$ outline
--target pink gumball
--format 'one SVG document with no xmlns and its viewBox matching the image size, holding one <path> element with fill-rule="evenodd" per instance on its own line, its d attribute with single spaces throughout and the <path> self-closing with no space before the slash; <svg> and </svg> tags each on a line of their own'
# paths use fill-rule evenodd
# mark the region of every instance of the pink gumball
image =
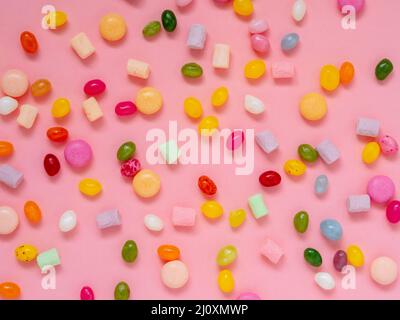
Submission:
<svg viewBox="0 0 400 320">
<path fill-rule="evenodd" d="M 367 192 L 371 199 L 377 203 L 383 204 L 387 202 L 394 196 L 395 192 L 395 186 L 393 182 L 389 177 L 381 175 L 377 175 L 379 176 L 375 176 L 369 180 L 367 188 Z"/>
</svg>

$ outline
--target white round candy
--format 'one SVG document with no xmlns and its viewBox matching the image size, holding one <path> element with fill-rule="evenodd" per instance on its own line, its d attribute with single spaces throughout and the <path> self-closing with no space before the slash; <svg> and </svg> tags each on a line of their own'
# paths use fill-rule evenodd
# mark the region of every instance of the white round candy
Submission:
<svg viewBox="0 0 400 320">
<path fill-rule="evenodd" d="M 306 4 L 304 0 L 296 0 L 293 5 L 292 10 L 292 16 L 295 21 L 299 22 L 304 18 L 307 9 Z"/>
<path fill-rule="evenodd" d="M 161 231 L 164 227 L 164 224 L 162 220 L 159 216 L 153 214 L 149 214 L 144 217 L 144 223 L 147 228 L 151 231 L 155 231 L 157 232 Z"/>
<path fill-rule="evenodd" d="M 76 227 L 77 222 L 77 218 L 75 212 L 71 210 L 68 210 L 61 215 L 59 222 L 59 227 L 60 231 L 64 232 L 68 232 L 72 230 Z"/>
<path fill-rule="evenodd" d="M 5 96 L 0 98 L 0 115 L 7 115 L 17 109 L 18 105 L 18 101 L 11 97 Z"/>
<path fill-rule="evenodd" d="M 251 95 L 246 95 L 245 98 L 245 108 L 249 113 L 256 114 L 260 114 L 264 112 L 265 111 L 265 107 L 263 102 L 259 99 Z"/>
<path fill-rule="evenodd" d="M 325 272 L 320 272 L 316 274 L 314 279 L 315 281 L 319 287 L 325 290 L 331 290 L 335 288 L 335 281 L 333 277 L 329 273 Z"/>
</svg>

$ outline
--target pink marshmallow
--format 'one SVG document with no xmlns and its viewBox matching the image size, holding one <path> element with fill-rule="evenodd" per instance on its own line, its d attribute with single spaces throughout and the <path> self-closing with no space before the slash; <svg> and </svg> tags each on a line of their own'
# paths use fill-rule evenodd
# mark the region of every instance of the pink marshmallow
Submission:
<svg viewBox="0 0 400 320">
<path fill-rule="evenodd" d="M 272 76 L 274 79 L 293 78 L 295 74 L 295 69 L 293 64 L 289 62 L 276 62 L 274 63 L 273 63 L 271 68 L 272 70 Z"/>
<path fill-rule="evenodd" d="M 284 254 L 283 249 L 276 243 L 272 240 L 271 239 L 267 239 L 264 245 L 261 249 L 261 254 L 264 256 L 273 263 L 276 264 L 280 261 L 281 258 Z"/>
<path fill-rule="evenodd" d="M 183 227 L 193 227 L 195 224 L 196 211 L 192 208 L 179 207 L 175 207 L 173 208 L 172 217 L 172 222 L 174 226 Z"/>
</svg>

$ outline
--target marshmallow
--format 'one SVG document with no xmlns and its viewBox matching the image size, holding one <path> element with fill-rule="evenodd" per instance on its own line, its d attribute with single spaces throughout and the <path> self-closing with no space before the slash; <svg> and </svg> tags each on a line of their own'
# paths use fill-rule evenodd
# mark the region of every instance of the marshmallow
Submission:
<svg viewBox="0 0 400 320">
<path fill-rule="evenodd" d="M 358 135 L 370 137 L 376 137 L 379 135 L 380 125 L 379 121 L 372 119 L 364 118 L 360 118 L 357 123 L 357 126 L 356 131 Z"/>
<path fill-rule="evenodd" d="M 204 48 L 206 39 L 206 30 L 204 26 L 200 24 L 193 24 L 190 28 L 189 30 L 187 42 L 187 46 L 191 49 L 198 49 L 200 50 Z"/>
<path fill-rule="evenodd" d="M 191 227 L 195 225 L 196 212 L 195 210 L 191 208 L 179 207 L 175 207 L 173 208 L 172 217 L 172 222 L 174 226 L 183 227 Z"/>
<path fill-rule="evenodd" d="M 95 49 L 93 45 L 85 33 L 82 32 L 73 37 L 70 42 L 71 46 L 81 59 L 85 59 L 92 55 L 95 51 Z"/>
<path fill-rule="evenodd" d="M 272 76 L 275 79 L 281 79 L 290 78 L 294 77 L 295 73 L 295 69 L 293 64 L 289 62 L 277 62 L 273 63 L 271 68 Z"/>
<path fill-rule="evenodd" d="M 268 131 L 264 131 L 257 133 L 255 136 L 256 142 L 260 147 L 262 150 L 268 154 L 272 152 L 277 149 L 279 145 L 278 142 L 272 133 Z"/>
<path fill-rule="evenodd" d="M 215 44 L 214 48 L 212 64 L 214 68 L 228 69 L 229 68 L 230 58 L 230 46 L 225 44 Z"/>
<path fill-rule="evenodd" d="M 129 75 L 140 78 L 144 79 L 148 79 L 148 78 L 150 74 L 150 68 L 149 64 L 146 63 L 138 60 L 133 59 L 129 59 L 127 65 L 127 71 Z"/>
<path fill-rule="evenodd" d="M 14 168 L 9 165 L 5 164 L 0 166 L 0 181 L 9 187 L 15 189 L 20 185 L 24 178 L 23 174 Z"/>
<path fill-rule="evenodd" d="M 30 129 L 33 125 L 37 117 L 38 113 L 38 108 L 35 107 L 28 104 L 25 104 L 20 107 L 19 115 L 16 120 L 19 125 L 27 129 Z"/>
<path fill-rule="evenodd" d="M 329 165 L 334 163 L 335 162 L 340 158 L 340 152 L 332 142 L 328 140 L 326 140 L 322 142 L 316 147 L 316 149 L 324 162 Z"/>
<path fill-rule="evenodd" d="M 264 200 L 262 194 L 256 194 L 248 198 L 248 202 L 249 206 L 250 207 L 254 217 L 257 219 L 261 218 L 269 214 L 269 211 L 264 202 Z"/>
<path fill-rule="evenodd" d="M 265 243 L 261 249 L 261 254 L 264 256 L 273 263 L 276 264 L 280 261 L 281 258 L 284 254 L 283 249 L 276 243 L 272 240 L 271 239 L 267 239 Z"/>
<path fill-rule="evenodd" d="M 103 113 L 97 101 L 94 97 L 91 97 L 83 102 L 83 109 L 89 121 L 93 122 L 97 120 L 102 117 L 103 117 Z"/>
<path fill-rule="evenodd" d="M 114 210 L 107 211 L 97 215 L 96 218 L 96 223 L 98 228 L 102 229 L 109 228 L 109 227 L 121 225 L 120 217 L 118 209 L 112 209 Z"/>
<path fill-rule="evenodd" d="M 165 160 L 167 164 L 176 164 L 179 157 L 179 148 L 176 141 L 175 140 L 171 140 L 159 145 L 159 150 L 162 156 Z"/>
<path fill-rule="evenodd" d="M 348 212 L 353 213 L 367 212 L 370 210 L 371 206 L 371 202 L 370 198 L 368 194 L 364 194 L 362 195 L 352 195 L 348 197 L 347 202 L 347 206 Z"/>
<path fill-rule="evenodd" d="M 38 255 L 36 259 L 37 263 L 41 270 L 48 266 L 53 266 L 53 267 L 58 265 L 61 263 L 59 255 L 57 249 L 53 248 L 52 249 L 42 252 Z"/>
</svg>

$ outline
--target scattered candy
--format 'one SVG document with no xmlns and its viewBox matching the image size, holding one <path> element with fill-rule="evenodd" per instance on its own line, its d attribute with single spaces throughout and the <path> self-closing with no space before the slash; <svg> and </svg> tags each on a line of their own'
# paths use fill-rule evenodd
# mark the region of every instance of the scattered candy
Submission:
<svg viewBox="0 0 400 320">
<path fill-rule="evenodd" d="M 72 38 L 70 42 L 71 46 L 76 53 L 81 59 L 85 59 L 95 53 L 95 49 L 93 45 L 85 33 L 81 32 Z"/>
<path fill-rule="evenodd" d="M 84 101 L 83 102 L 82 107 L 85 114 L 87 118 L 90 122 L 93 122 L 103 117 L 103 113 L 97 101 L 94 97 L 90 97 L 90 98 Z"/>
<path fill-rule="evenodd" d="M 195 63 L 191 62 L 193 63 L 188 63 L 182 66 L 181 71 L 182 75 L 189 78 L 196 78 L 201 77 L 203 73 L 203 69 L 202 68 L 199 64 Z"/>
<path fill-rule="evenodd" d="M 18 246 L 15 250 L 15 254 L 18 261 L 24 262 L 28 262 L 33 261 L 36 257 L 38 253 L 38 250 L 34 246 L 27 244 L 23 244 L 25 245 Z"/>
<path fill-rule="evenodd" d="M 218 276 L 218 283 L 219 287 L 222 292 L 227 294 L 232 292 L 234 289 L 235 284 L 233 276 L 230 270 L 221 270 Z"/>
<path fill-rule="evenodd" d="M 163 28 L 168 32 L 172 32 L 176 29 L 177 25 L 177 20 L 175 15 L 173 11 L 169 10 L 164 10 L 161 17 Z"/>
<path fill-rule="evenodd" d="M 88 286 L 83 286 L 80 293 L 80 299 L 83 300 L 94 300 L 95 298 L 94 293 L 92 288 Z"/>
<path fill-rule="evenodd" d="M 274 151 L 279 147 L 279 143 L 275 137 L 271 132 L 267 131 L 264 131 L 256 133 L 255 138 L 256 142 L 261 149 L 266 153 L 269 154 Z"/>
<path fill-rule="evenodd" d="M 150 74 L 150 65 L 145 62 L 133 59 L 129 59 L 127 65 L 127 72 L 129 75 L 143 79 L 148 79 Z"/>
<path fill-rule="evenodd" d="M 77 218 L 76 213 L 72 210 L 68 210 L 64 212 L 60 217 L 58 226 L 60 231 L 65 233 L 66 232 L 72 231 L 76 226 L 77 224 Z"/>
<path fill-rule="evenodd" d="M 7 141 L 0 141 L 0 158 L 7 157 L 9 157 L 14 151 L 14 149 L 13 144 Z"/>
<path fill-rule="evenodd" d="M 31 92 L 32 96 L 37 97 L 41 97 L 46 95 L 52 90 L 52 86 L 48 79 L 40 79 L 36 81 L 31 85 Z"/>
<path fill-rule="evenodd" d="M 223 86 L 218 88 L 213 92 L 211 99 L 211 104 L 215 107 L 220 107 L 224 105 L 227 101 L 229 97 L 229 92 L 227 88 Z"/>
<path fill-rule="evenodd" d="M 189 30 L 187 41 L 187 45 L 190 49 L 194 49 L 201 50 L 204 48 L 206 39 L 206 29 L 204 25 L 198 24 L 192 24 Z"/>
<path fill-rule="evenodd" d="M 38 43 L 36 38 L 34 34 L 28 31 L 25 31 L 21 33 L 20 38 L 20 42 L 23 49 L 28 53 L 33 54 L 37 52 L 38 48 Z"/>
<path fill-rule="evenodd" d="M 377 283 L 381 285 L 386 286 L 391 284 L 397 280 L 398 274 L 398 267 L 396 262 L 392 259 L 386 256 L 382 256 L 375 259 L 372 263 L 370 269 L 370 274 L 372 279 Z"/>
<path fill-rule="evenodd" d="M 7 115 L 11 113 L 17 109 L 18 107 L 18 102 L 16 99 L 6 96 L 0 98 L 0 115 Z"/>
<path fill-rule="evenodd" d="M 304 0 L 295 0 L 292 7 L 292 16 L 295 21 L 298 22 L 302 21 L 305 16 L 307 9 L 307 8 L 306 4 Z"/>
<path fill-rule="evenodd" d="M 147 38 L 152 37 L 158 34 L 161 30 L 161 23 L 158 21 L 151 21 L 143 28 L 142 32 L 143 36 Z"/>
<path fill-rule="evenodd" d="M 274 264 L 276 264 L 280 261 L 284 254 L 283 250 L 277 243 L 270 239 L 267 239 L 261 249 L 261 254 Z"/>
<path fill-rule="evenodd" d="M 64 98 L 57 98 L 53 103 L 53 105 L 51 111 L 53 117 L 56 118 L 62 118 L 66 116 L 70 113 L 71 108 L 70 107 L 70 103 L 68 99 Z"/>
<path fill-rule="evenodd" d="M 246 211 L 243 209 L 238 209 L 236 210 L 230 211 L 229 218 L 229 222 L 231 227 L 233 228 L 237 228 L 242 225 L 246 218 Z"/>
<path fill-rule="evenodd" d="M 257 219 L 259 219 L 269 214 L 269 211 L 265 204 L 264 199 L 262 194 L 256 194 L 254 195 L 249 197 L 248 200 L 248 204 L 252 212 L 253 216 Z"/>
<path fill-rule="evenodd" d="M 164 223 L 162 219 L 158 216 L 153 214 L 149 214 L 144 217 L 144 223 L 147 229 L 148 229 L 151 231 L 158 232 L 162 231 L 164 227 Z"/>
<path fill-rule="evenodd" d="M 61 262 L 57 249 L 53 248 L 52 248 L 39 254 L 36 259 L 38 266 L 42 271 L 44 267 L 48 266 L 52 266 L 54 267 L 61 264 Z"/>
<path fill-rule="evenodd" d="M 356 131 L 358 135 L 369 137 L 377 137 L 379 134 L 380 128 L 380 124 L 378 120 L 365 118 L 359 118 L 357 124 L 357 126 Z"/>
<path fill-rule="evenodd" d="M 314 190 L 317 195 L 322 195 L 326 193 L 328 189 L 329 183 L 328 177 L 325 175 L 321 175 L 316 178 L 314 186 Z"/>
<path fill-rule="evenodd" d="M 304 258 L 307 263 L 314 267 L 318 267 L 322 265 L 322 258 L 319 252 L 315 249 L 311 248 L 308 248 L 304 250 Z"/>
<path fill-rule="evenodd" d="M 289 33 L 282 38 L 281 43 L 281 47 L 282 51 L 287 52 L 289 52 L 296 48 L 299 42 L 299 35 L 296 33 Z"/>
<path fill-rule="evenodd" d="M 316 148 L 317 151 L 322 159 L 326 164 L 330 165 L 337 161 L 340 157 L 340 153 L 339 151 L 333 143 L 329 140 L 325 140 L 319 144 Z"/>
<path fill-rule="evenodd" d="M 318 158 L 318 153 L 311 145 L 307 144 L 303 144 L 298 147 L 298 153 L 300 157 L 303 161 L 310 162 L 310 163 L 315 162 Z"/>
<path fill-rule="evenodd" d="M 331 92 L 335 90 L 336 90 L 340 83 L 340 73 L 338 69 L 335 66 L 331 65 L 326 65 L 321 69 L 320 76 L 320 83 L 321 87 L 327 91 Z"/>
<path fill-rule="evenodd" d="M 334 267 L 337 271 L 342 272 L 342 270 L 346 265 L 347 267 L 347 256 L 346 252 L 342 250 L 338 250 L 335 254 L 333 259 L 333 263 Z"/>
<path fill-rule="evenodd" d="M 82 140 L 73 140 L 68 142 L 64 150 L 64 157 L 68 164 L 75 168 L 82 168 L 88 166 L 91 161 L 92 157 L 92 150 L 90 146 L 86 141 Z"/>
<path fill-rule="evenodd" d="M 132 141 L 128 141 L 128 142 L 123 143 L 119 148 L 117 152 L 117 159 L 120 161 L 125 161 L 129 160 L 133 157 L 136 150 L 136 145 Z"/>
<path fill-rule="evenodd" d="M 392 62 L 388 59 L 382 59 L 377 65 L 375 71 L 376 78 L 381 81 L 385 80 L 392 72 L 393 70 L 393 66 Z"/>
<path fill-rule="evenodd" d="M 44 166 L 46 173 L 50 176 L 55 176 L 60 170 L 60 163 L 57 157 L 53 154 L 47 154 L 44 159 Z"/>
<path fill-rule="evenodd" d="M 383 204 L 390 200 L 395 194 L 395 186 L 393 182 L 389 177 L 381 175 L 377 175 L 369 180 L 367 188 L 367 192 L 371 199 L 372 200 L 377 203 Z"/>
<path fill-rule="evenodd" d="M 395 224 L 399 222 L 400 220 L 400 201 L 396 200 L 394 200 L 390 202 L 386 208 L 386 214 L 387 220 L 391 223 Z"/>
<path fill-rule="evenodd" d="M 323 220 L 320 224 L 320 230 L 322 234 L 325 238 L 329 240 L 336 241 L 340 240 L 342 238 L 343 232 L 341 224 L 336 220 L 332 219 L 325 219 L 327 220 Z"/>
<path fill-rule="evenodd" d="M 211 200 L 203 203 L 201 207 L 201 211 L 205 217 L 209 218 L 210 219 L 216 219 L 222 216 L 223 214 L 223 208 L 217 201 Z"/>
<path fill-rule="evenodd" d="M 193 227 L 195 224 L 196 215 L 196 211 L 192 208 L 179 207 L 175 206 L 172 211 L 172 224 L 177 227 Z"/>
<path fill-rule="evenodd" d="M 253 12 L 254 10 L 253 5 L 251 0 L 233 0 L 233 8 L 235 13 L 241 16 L 250 16 Z"/>
<path fill-rule="evenodd" d="M 161 185 L 160 177 L 154 172 L 148 169 L 141 170 L 134 176 L 132 184 L 134 192 L 139 196 L 143 198 L 149 198 L 153 197 L 160 191 Z"/>
<path fill-rule="evenodd" d="M 110 227 L 117 226 L 121 225 L 120 216 L 118 209 L 114 209 L 101 213 L 96 216 L 96 223 L 98 228 L 101 229 L 105 229 Z"/>
<path fill-rule="evenodd" d="M 186 265 L 182 261 L 178 260 L 173 260 L 175 261 L 170 261 L 164 264 L 161 270 L 161 277 L 163 284 L 169 288 L 173 289 L 177 289 L 183 287 L 187 282 L 189 278 L 189 271 Z"/>
<path fill-rule="evenodd" d="M 0 165 L 0 182 L 11 188 L 15 189 L 18 188 L 24 179 L 24 174 L 19 171 L 11 166 L 6 164 L 2 165 Z"/>
<path fill-rule="evenodd" d="M 159 145 L 159 151 L 161 155 L 168 165 L 169 164 L 177 164 L 180 153 L 179 152 L 179 148 L 177 142 L 174 140 L 171 140 Z"/>
<path fill-rule="evenodd" d="M 333 290 L 335 287 L 335 281 L 331 274 L 327 272 L 320 272 L 316 274 L 314 278 L 315 281 L 319 287 L 325 290 Z"/>
<path fill-rule="evenodd" d="M 399 147 L 397 141 L 392 137 L 388 135 L 384 135 L 380 137 L 378 141 L 381 149 L 382 153 L 386 155 L 394 155 L 398 153 Z"/>
<path fill-rule="evenodd" d="M 127 283 L 122 281 L 117 284 L 114 290 L 114 299 L 117 300 L 128 300 L 130 296 L 130 289 Z"/>
<path fill-rule="evenodd" d="M 23 96 L 27 91 L 29 86 L 29 82 L 26 74 L 21 71 L 16 69 L 12 69 L 4 73 L 1 80 L 1 87 L 3 92 L 8 96 L 15 98 Z"/>
<path fill-rule="evenodd" d="M 281 177 L 278 172 L 273 171 L 269 170 L 271 171 L 266 171 L 262 173 L 259 177 L 259 183 L 265 187 L 273 187 L 279 185 L 281 181 Z"/>
<path fill-rule="evenodd" d="M 2 282 L 4 283 L 0 283 L 0 297 L 4 299 L 17 299 L 20 297 L 21 293 L 20 287 L 15 283 L 11 282 Z"/>
<path fill-rule="evenodd" d="M 254 51 L 261 53 L 265 53 L 269 51 L 270 45 L 269 41 L 267 37 L 261 34 L 254 34 L 250 36 L 251 44 L 251 45 Z"/>
<path fill-rule="evenodd" d="M 139 90 L 136 96 L 135 102 L 138 109 L 141 113 L 148 115 L 153 114 L 157 112 L 161 109 L 163 101 L 161 93 L 157 90 L 151 87 L 146 87 Z"/>
<path fill-rule="evenodd" d="M 54 142 L 63 142 L 67 140 L 69 135 L 69 134 L 68 130 L 62 127 L 53 127 L 48 129 L 46 134 L 49 139 L 50 140 Z"/>
<path fill-rule="evenodd" d="M 366 144 L 362 152 L 362 159 L 364 163 L 369 165 L 370 164 L 374 163 L 379 157 L 381 152 L 380 145 L 376 142 L 370 142 Z"/>
<path fill-rule="evenodd" d="M 304 163 L 298 160 L 289 160 L 285 162 L 284 167 L 285 172 L 289 175 L 294 176 L 300 176 L 304 175 L 306 171 L 306 167 Z"/>
<path fill-rule="evenodd" d="M 284 61 L 280 61 L 282 62 L 276 62 L 272 63 L 271 68 L 272 77 L 275 79 L 289 79 L 294 77 L 295 73 L 295 69 L 294 65 L 290 62 Z"/>
<path fill-rule="evenodd" d="M 237 298 L 237 300 L 261 300 L 261 299 L 257 294 L 250 292 L 244 292 L 246 293 L 241 293 Z"/>
<path fill-rule="evenodd" d="M 179 248 L 173 245 L 162 245 L 158 247 L 157 252 L 160 259 L 164 261 L 171 261 L 178 260 L 180 257 L 180 252 Z"/>
<path fill-rule="evenodd" d="M 258 98 L 254 96 L 247 94 L 245 97 L 244 106 L 246 110 L 247 111 L 252 114 L 258 115 L 263 113 L 265 110 L 265 106 L 263 102 Z"/>
<path fill-rule="evenodd" d="M 0 209 L 0 235 L 4 235 L 11 234 L 17 228 L 19 223 L 19 219 L 17 214 L 13 208 L 6 206 L 1 206 Z"/>
<path fill-rule="evenodd" d="M 123 102 L 119 102 L 115 107 L 115 113 L 119 116 L 121 117 L 128 116 L 132 115 L 136 113 L 137 109 L 136 105 L 133 102 L 129 101 L 121 101 Z"/>
<path fill-rule="evenodd" d="M 127 240 L 123 246 L 121 254 L 124 261 L 130 263 L 132 263 L 137 259 L 138 251 L 137 245 L 135 241 L 131 240 Z"/>
<path fill-rule="evenodd" d="M 264 61 L 259 59 L 255 59 L 257 60 L 252 60 L 247 63 L 244 70 L 244 74 L 246 78 L 251 79 L 258 79 L 264 75 L 266 71 L 266 66 Z"/>
<path fill-rule="evenodd" d="M 203 193 L 207 195 L 214 195 L 217 191 L 217 187 L 213 180 L 207 176 L 203 176 L 200 176 L 198 180 L 198 186 Z"/>
<path fill-rule="evenodd" d="M 93 197 L 97 195 L 102 191 L 102 187 L 101 183 L 97 180 L 96 179 L 86 178 L 87 179 L 82 179 L 79 183 L 79 191 L 83 194 L 90 197 Z"/>
<path fill-rule="evenodd" d="M 199 133 L 203 136 L 211 136 L 215 133 L 214 132 L 218 130 L 219 122 L 217 118 L 213 116 L 205 116 L 201 121 L 198 126 L 198 129 Z"/>
<path fill-rule="evenodd" d="M 122 163 L 121 166 L 120 171 L 122 176 L 129 178 L 133 178 L 141 169 L 141 165 L 138 159 L 133 158 L 129 160 Z"/>
<path fill-rule="evenodd" d="M 86 95 L 93 96 L 98 95 L 102 93 L 106 90 L 106 85 L 102 80 L 98 79 L 94 79 L 89 81 L 84 85 L 84 91 Z"/>
<path fill-rule="evenodd" d="M 223 267 L 227 266 L 231 264 L 236 260 L 237 256 L 237 248 L 232 245 L 227 245 L 229 246 L 222 247 L 219 251 L 217 255 L 216 261 L 219 266 Z"/>
<path fill-rule="evenodd" d="M 300 112 L 303 117 L 307 120 L 312 121 L 316 121 L 320 120 L 326 116 L 327 110 L 327 104 L 324 96 L 317 93 L 309 93 L 302 97 L 300 104 Z"/>
<path fill-rule="evenodd" d="M 36 202 L 32 201 L 27 201 L 24 205 L 24 211 L 25 215 L 29 222 L 33 224 L 37 224 L 41 221 L 42 217 L 41 209 L 40 208 Z"/>
<path fill-rule="evenodd" d="M 304 233 L 307 231 L 309 223 L 309 216 L 307 212 L 305 211 L 301 211 L 297 213 L 296 213 L 294 217 L 293 222 L 295 229 L 298 233 Z"/>
<path fill-rule="evenodd" d="M 371 206 L 371 200 L 369 195 L 368 194 L 365 194 L 361 195 L 352 195 L 348 197 L 347 202 L 347 208 L 348 212 L 352 213 L 356 213 L 367 212 L 370 210 Z"/>
<path fill-rule="evenodd" d="M 269 28 L 269 26 L 267 21 L 263 19 L 254 19 L 250 22 L 249 27 L 249 32 L 252 34 L 258 34 L 266 32 Z"/>
<path fill-rule="evenodd" d="M 230 64 L 230 46 L 226 44 L 217 43 L 219 44 L 215 44 L 213 53 L 212 64 L 214 68 L 221 69 L 228 69 Z"/>
<path fill-rule="evenodd" d="M 351 83 L 354 77 L 355 71 L 354 67 L 352 63 L 346 61 L 341 65 L 340 72 L 340 81 L 343 85 L 347 85 Z"/>
<path fill-rule="evenodd" d="M 364 264 L 364 255 L 360 248 L 358 246 L 354 245 L 350 245 L 346 250 L 347 254 L 348 263 L 354 266 L 355 267 L 362 267 Z"/>
<path fill-rule="evenodd" d="M 17 123 L 21 126 L 27 129 L 31 129 L 34 124 L 38 114 L 38 108 L 35 107 L 28 104 L 23 104 L 20 108 L 19 114 L 16 120 Z"/>
<path fill-rule="evenodd" d="M 105 40 L 113 42 L 121 39 L 125 36 L 127 27 L 126 28 L 126 23 L 124 19 L 121 15 L 114 13 L 108 13 L 102 17 L 99 26 L 99 30 L 101 35 Z"/>
</svg>

